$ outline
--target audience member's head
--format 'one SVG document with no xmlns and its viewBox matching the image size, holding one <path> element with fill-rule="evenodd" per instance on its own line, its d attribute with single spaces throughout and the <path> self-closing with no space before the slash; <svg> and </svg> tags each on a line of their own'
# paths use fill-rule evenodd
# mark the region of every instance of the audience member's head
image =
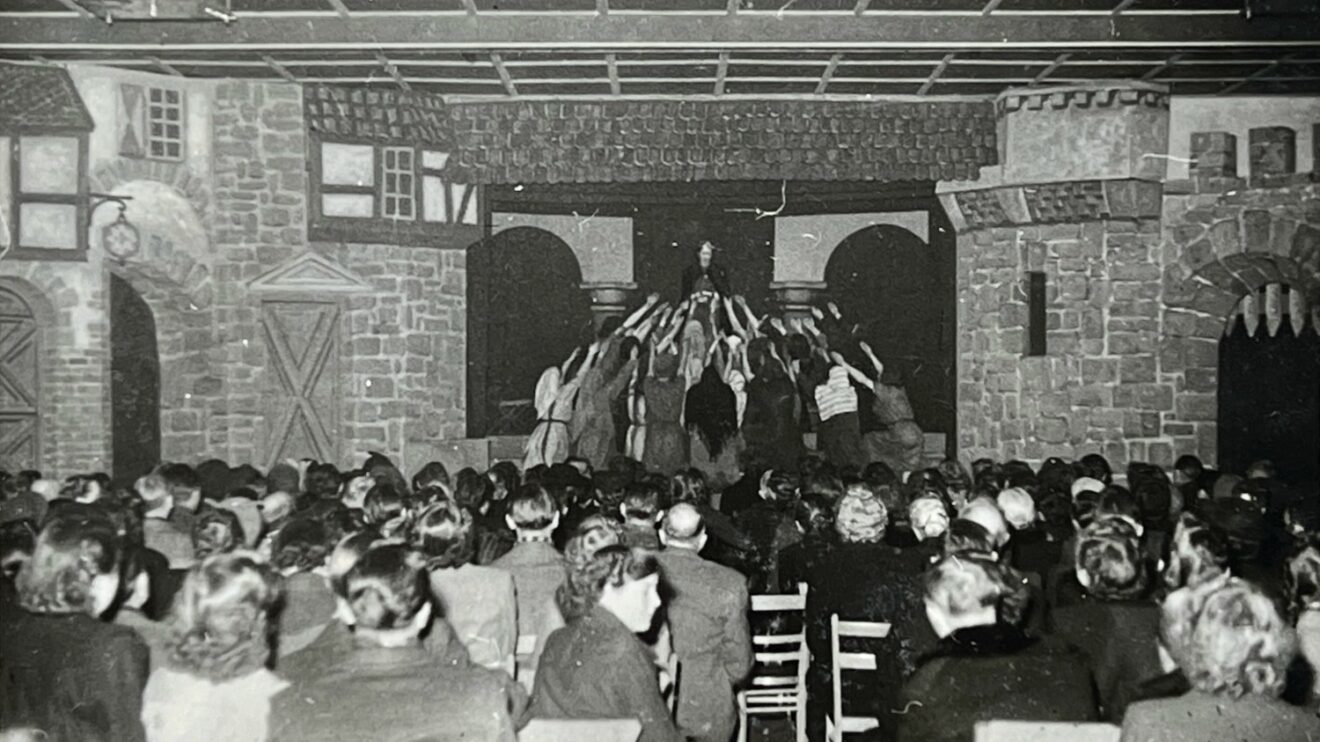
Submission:
<svg viewBox="0 0 1320 742">
<path fill-rule="evenodd" d="M 810 493 L 801 497 L 794 505 L 794 522 L 804 539 L 816 543 L 833 540 L 836 531 L 834 525 L 834 502 L 825 495 Z"/>
<path fill-rule="evenodd" d="M 251 549 L 257 546 L 263 533 L 263 522 L 261 508 L 259 502 L 238 497 L 231 497 L 216 503 L 216 508 L 229 511 L 237 517 L 241 527 L 245 547 Z"/>
<path fill-rule="evenodd" d="M 994 560 L 999 558 L 997 545 L 993 536 L 984 526 L 974 521 L 959 517 L 950 522 L 944 538 L 943 554 L 947 556 L 964 555 Z"/>
<path fill-rule="evenodd" d="M 69 504 L 49 518 L 37 538 L 31 557 L 18 573 L 17 585 L 20 601 L 25 608 L 36 613 L 83 613 L 99 617 L 112 605 L 119 591 L 119 564 L 121 548 L 113 522 L 92 506 Z"/>
<path fill-rule="evenodd" d="M 381 530 L 388 523 L 404 516 L 407 508 L 407 503 L 403 494 L 398 492 L 390 484 L 379 484 L 371 488 L 363 502 L 363 513 L 366 524 Z"/>
<path fill-rule="evenodd" d="M 1078 467 L 1082 476 L 1097 480 L 1107 486 L 1112 483 L 1112 470 L 1108 461 L 1102 454 L 1092 453 L 1084 456 L 1078 461 Z"/>
<path fill-rule="evenodd" d="M 632 632 L 648 631 L 661 602 L 658 591 L 659 567 L 655 557 L 640 549 L 630 549 L 618 544 L 592 548 L 586 533 L 570 539 L 565 550 L 567 577 L 557 590 L 556 601 L 564 617 L 570 621 L 580 620 L 598 606 L 609 611 Z"/>
<path fill-rule="evenodd" d="M 679 503 L 668 509 L 665 513 L 659 535 L 660 540 L 665 547 L 700 551 L 706 543 L 707 536 L 701 514 L 694 506 L 688 503 Z"/>
<path fill-rule="evenodd" d="M 1148 573 L 1142 557 L 1140 538 L 1136 531 L 1126 519 L 1115 517 L 1101 517 L 1078 534 L 1075 550 L 1075 568 L 1078 582 L 1087 593 L 1101 600 L 1131 600 L 1143 596 L 1148 590 Z"/>
<path fill-rule="evenodd" d="M 1195 690 L 1231 699 L 1250 694 L 1277 697 L 1283 691 L 1288 669 L 1297 651 L 1296 633 L 1279 613 L 1271 599 L 1259 588 L 1246 581 L 1231 578 L 1175 591 L 1166 598 L 1162 606 L 1161 643 Z"/>
<path fill-rule="evenodd" d="M 160 466 L 157 471 L 165 481 L 176 507 L 181 507 L 189 511 L 196 511 L 200 505 L 201 499 L 201 483 L 196 471 L 190 466 L 180 463 L 168 463 Z"/>
<path fill-rule="evenodd" d="M 299 516 L 291 519 L 275 534 L 272 544 L 270 561 L 273 566 L 286 574 L 298 572 L 309 572 L 323 565 L 329 550 L 329 539 L 325 528 L 322 523 L 316 520 Z"/>
<path fill-rule="evenodd" d="M 1005 520 L 1013 530 L 1021 530 L 1031 526 L 1037 521 L 1037 516 L 1035 503 L 1030 494 L 1024 489 L 1020 487 L 1011 487 L 1001 491 L 996 498 L 996 502 Z"/>
<path fill-rule="evenodd" d="M 709 504 L 709 490 L 705 476 L 699 469 L 691 468 L 677 472 L 671 479 L 671 501 L 675 503 L 689 503 L 704 506 Z"/>
<path fill-rule="evenodd" d="M 390 637 L 398 637 L 410 640 L 420 635 L 429 624 L 431 613 L 429 585 L 424 557 L 399 543 L 381 543 L 368 548 L 348 571 L 343 581 L 345 598 L 353 616 L 356 634 L 381 643 L 390 643 Z"/>
<path fill-rule="evenodd" d="M 959 519 L 968 520 L 979 524 L 991 535 L 992 541 L 996 549 L 1006 544 L 1010 536 L 1009 526 L 1002 512 L 994 499 L 987 497 L 979 497 L 970 501 L 959 513 Z"/>
<path fill-rule="evenodd" d="M 201 560 L 211 555 L 229 553 L 245 545 L 245 535 L 238 516 L 232 511 L 218 507 L 203 509 L 194 521 L 191 534 L 196 559 Z"/>
<path fill-rule="evenodd" d="M 312 499 L 337 499 L 340 495 L 343 482 L 342 476 L 337 467 L 329 463 L 315 463 L 308 466 L 302 488 L 308 497 Z M 295 495 L 295 491 L 285 489 L 281 487 L 271 486 L 270 491 L 285 491 Z"/>
<path fill-rule="evenodd" d="M 277 574 L 252 553 L 215 554 L 200 562 L 190 570 L 176 599 L 171 623 L 172 635 L 166 657 L 167 666 L 216 683 L 243 676 L 267 666 L 270 655 L 271 616 L 281 597 L 281 580 Z"/>
<path fill-rule="evenodd" d="M 326 561 L 326 579 L 332 591 L 341 599 L 347 596 L 345 579 L 348 573 L 366 551 L 373 545 L 383 540 L 378 532 L 368 529 L 344 537 L 331 552 Z M 350 610 L 347 614 L 342 612 L 338 616 L 347 623 L 352 623 L 352 615 Z M 345 602 L 340 607 L 348 607 Z"/>
<path fill-rule="evenodd" d="M 487 476 L 491 481 L 494 487 L 493 500 L 502 500 L 516 492 L 521 484 L 521 475 L 516 464 L 509 461 L 501 461 L 494 463 L 487 472 Z"/>
<path fill-rule="evenodd" d="M 469 564 L 475 556 L 475 541 L 472 526 L 473 522 L 471 513 L 451 501 L 442 501 L 429 506 L 421 512 L 414 527 L 411 542 L 412 547 L 424 555 L 429 569 L 456 568 Z"/>
<path fill-rule="evenodd" d="M 267 531 L 273 531 L 283 526 L 286 521 L 293 516 L 296 503 L 294 494 L 275 492 L 269 494 L 260 501 L 259 507 L 264 526 Z"/>
<path fill-rule="evenodd" d="M 21 519 L 0 523 L 0 576 L 12 583 L 16 581 L 17 575 L 32 556 L 37 538 L 37 527 L 31 520 Z"/>
<path fill-rule="evenodd" d="M 100 499 L 106 494 L 99 479 L 91 475 L 76 475 L 66 478 L 61 486 L 60 494 L 62 498 L 82 503 L 92 503 Z"/>
<path fill-rule="evenodd" d="M 636 482 L 628 486 L 623 501 L 620 506 L 620 512 L 627 524 L 642 527 L 655 527 L 663 514 L 664 506 L 661 500 L 661 490 L 646 480 L 640 482 Z"/>
<path fill-rule="evenodd" d="M 1170 553 L 1162 575 L 1163 582 L 1168 589 L 1173 590 L 1184 587 L 1194 587 L 1215 579 L 1226 572 L 1228 560 L 1228 549 L 1227 540 L 1219 530 L 1203 522 L 1190 513 L 1183 513 L 1175 525 L 1169 549 Z"/>
<path fill-rule="evenodd" d="M 935 496 L 923 495 L 912 500 L 908 508 L 908 516 L 913 532 L 919 540 L 923 541 L 942 538 L 949 529 L 950 521 L 949 512 L 943 500 Z"/>
<path fill-rule="evenodd" d="M 474 514 L 480 514 L 488 507 L 493 498 L 494 486 L 489 478 L 469 467 L 461 470 L 456 474 L 453 492 L 453 499 L 456 504 Z"/>
<path fill-rule="evenodd" d="M 883 540 L 888 524 L 888 511 L 885 505 L 865 482 L 855 482 L 848 485 L 844 494 L 835 506 L 835 527 L 841 541 L 845 543 L 875 543 Z"/>
<path fill-rule="evenodd" d="M 167 481 L 157 472 L 151 472 L 139 478 L 135 484 L 135 489 L 142 499 L 146 517 L 160 519 L 167 518 L 173 506 L 173 499 Z"/>
<path fill-rule="evenodd" d="M 1022 621 L 1029 598 L 1029 588 L 1021 575 L 994 560 L 973 556 L 948 555 L 942 558 L 926 572 L 924 590 L 926 610 L 931 626 L 940 637 L 946 637 L 961 629 L 994 625 L 1018 626 Z"/>
<path fill-rule="evenodd" d="M 541 485 L 525 485 L 508 499 L 507 506 L 506 522 L 510 528 L 518 533 L 520 538 L 540 537 L 548 539 L 552 531 L 558 526 L 560 514 L 556 501 Z"/>
</svg>

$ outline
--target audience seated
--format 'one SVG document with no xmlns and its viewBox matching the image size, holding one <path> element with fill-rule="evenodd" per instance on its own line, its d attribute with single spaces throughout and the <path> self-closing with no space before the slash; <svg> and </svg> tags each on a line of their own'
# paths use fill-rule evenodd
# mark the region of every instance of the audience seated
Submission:
<svg viewBox="0 0 1320 742">
<path fill-rule="evenodd" d="M 535 718 L 637 718 L 642 726 L 640 742 L 678 742 L 682 739 L 660 693 L 652 656 L 636 635 L 650 630 L 661 602 L 659 594 L 660 567 L 654 557 L 643 551 L 616 544 L 596 548 L 596 536 L 589 530 L 569 541 L 565 549 L 568 576 L 556 597 L 567 624 L 549 637 L 538 665 L 530 715 Z"/>
<path fill-rule="evenodd" d="M 509 527 L 516 533 L 517 539 L 512 549 L 494 561 L 492 566 L 511 574 L 514 584 L 517 615 L 518 636 L 536 636 L 546 619 L 545 612 L 552 605 L 555 592 L 565 577 L 561 556 L 552 544 L 552 534 L 559 522 L 559 510 L 554 500 L 544 488 L 538 485 L 527 485 L 508 499 L 506 519 Z M 534 673 L 535 665 L 532 658 L 519 661 L 519 672 L 525 670 Z"/>
<path fill-rule="evenodd" d="M 143 527 L 145 543 L 147 547 L 167 557 L 171 569 L 187 569 L 194 563 L 195 556 L 191 533 L 191 522 L 186 530 L 170 515 L 177 509 L 166 479 L 162 474 L 153 472 L 142 477 L 136 482 L 136 490 L 143 500 L 145 509 Z"/>
<path fill-rule="evenodd" d="M 976 721 L 995 719 L 1016 719 L 1046 721 L 1093 721 L 1099 717 L 1093 698 L 1093 682 L 1084 657 L 1077 649 L 1051 639 L 1030 637 L 1021 627 L 1028 597 L 1027 584 L 1017 572 L 984 557 L 950 554 L 925 574 L 924 607 L 931 627 L 940 638 L 937 649 L 926 657 L 904 688 L 896 706 L 902 713 L 897 716 L 897 740 L 931 742 L 960 740 L 971 742 Z"/>
<path fill-rule="evenodd" d="M 1098 519 L 1080 533 L 1076 548 L 1076 577 L 1083 593 L 1082 599 L 1074 605 L 1057 608 L 1051 616 L 1056 636 L 1074 644 L 1087 653 L 1097 689 L 1097 697 L 1102 715 L 1110 721 L 1119 722 L 1139 683 L 1162 674 L 1158 654 L 1159 608 L 1151 596 L 1151 579 L 1142 555 L 1139 537 L 1126 519 L 1111 516 Z"/>
<path fill-rule="evenodd" d="M 141 720 L 143 690 L 148 678 L 149 648 L 131 628 L 102 622 L 99 617 L 111 607 L 119 592 L 120 544 L 113 524 L 96 506 L 71 503 L 51 514 L 36 541 L 31 559 L 24 564 L 17 578 L 19 606 L 0 617 L 0 673 L 0 717 L 5 725 L 30 726 L 43 730 L 56 740 L 89 740 L 101 742 L 132 742 L 146 739 Z"/>
<path fill-rule="evenodd" d="M 665 549 L 657 555 L 668 591 L 665 611 L 672 634 L 673 647 L 681 667 L 677 719 L 679 729 L 686 738 L 700 742 L 728 742 L 736 727 L 733 688 L 743 680 L 751 668 L 752 656 L 748 622 L 749 598 L 746 579 L 736 571 L 702 558 L 699 554 L 707 539 L 701 515 L 691 504 L 679 503 L 666 512 L 659 536 Z"/>
<path fill-rule="evenodd" d="M 1160 631 L 1169 654 L 1190 684 L 1191 690 L 1178 697 L 1138 702 L 1129 707 L 1123 721 L 1122 740 L 1170 742 L 1217 739 L 1255 739 L 1279 742 L 1301 742 L 1320 738 L 1320 722 L 1312 712 L 1291 706 L 1280 700 L 1297 646 L 1296 634 L 1262 590 L 1236 577 L 1177 590 L 1163 601 Z"/>
<path fill-rule="evenodd" d="M 191 569 L 175 602 L 165 656 L 151 675 L 142 698 L 142 719 L 148 742 L 178 742 L 203 739 L 230 742 L 261 742 L 268 739 L 270 699 L 288 685 L 267 668 L 271 653 L 269 623 L 280 593 L 281 577 L 254 554 L 219 554 L 206 558 Z"/>
<path fill-rule="evenodd" d="M 511 676 L 515 673 L 514 658 L 517 634 L 517 608 L 513 578 L 509 573 L 497 568 L 472 564 L 476 547 L 470 513 L 447 499 L 428 506 L 419 516 L 412 538 L 412 546 L 426 556 L 431 587 L 442 615 L 453 628 L 476 664 L 491 669 L 502 670 Z"/>
<path fill-rule="evenodd" d="M 441 663 L 421 645 L 420 636 L 427 630 L 432 614 L 425 557 L 396 542 L 369 547 L 342 579 L 345 599 L 354 619 L 353 643 L 348 651 L 333 654 L 333 663 L 311 662 L 293 663 L 284 671 L 291 686 L 274 698 L 271 713 L 271 739 L 283 742 L 378 739 L 465 739 L 511 742 L 514 738 L 514 704 L 498 673 L 475 667 L 460 668 Z"/>
<path fill-rule="evenodd" d="M 273 542 L 270 563 L 283 575 L 285 595 L 279 623 L 278 652 L 283 655 L 298 651 L 315 639 L 332 619 L 335 611 L 335 600 L 320 572 L 331 544 L 324 525 L 310 517 L 301 515 L 289 520 L 278 532 Z"/>
</svg>

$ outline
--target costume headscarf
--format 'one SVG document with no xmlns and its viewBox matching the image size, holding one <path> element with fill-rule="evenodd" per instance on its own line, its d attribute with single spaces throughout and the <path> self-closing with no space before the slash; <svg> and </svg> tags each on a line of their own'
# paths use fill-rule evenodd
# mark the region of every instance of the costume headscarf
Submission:
<svg viewBox="0 0 1320 742">
<path fill-rule="evenodd" d="M 688 390 L 685 400 L 685 418 L 688 430 L 696 432 L 707 449 L 712 459 L 718 458 L 728 441 L 738 431 L 736 399 L 732 390 L 720 377 L 713 364 L 704 369 L 700 381 Z"/>
</svg>

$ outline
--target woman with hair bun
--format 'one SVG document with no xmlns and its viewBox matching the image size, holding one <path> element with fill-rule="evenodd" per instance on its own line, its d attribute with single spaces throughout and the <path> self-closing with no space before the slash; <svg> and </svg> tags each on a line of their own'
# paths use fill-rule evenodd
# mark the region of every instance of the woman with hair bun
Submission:
<svg viewBox="0 0 1320 742">
<path fill-rule="evenodd" d="M 45 730 L 53 739 L 104 742 L 133 742 L 145 739 L 141 719 L 142 691 L 148 676 L 149 648 L 132 628 L 101 622 L 100 618 L 118 596 L 121 547 L 113 523 L 95 507 L 70 502 L 51 515 L 35 544 L 31 557 L 17 575 L 18 608 L 6 608 L 0 630 L 0 666 L 5 680 L 0 683 L 0 719 L 6 725 L 29 726 Z"/>
<path fill-rule="evenodd" d="M 1320 737 L 1320 722 L 1311 711 L 1289 705 L 1280 699 L 1298 646 L 1295 633 L 1263 590 L 1238 578 L 1230 577 L 1175 591 L 1163 602 L 1160 633 L 1163 647 L 1190 684 L 1192 690 L 1178 697 L 1138 702 L 1129 707 L 1123 720 L 1122 737 L 1123 742 L 1188 742 L 1204 740 L 1269 740 L 1273 742 L 1312 742 Z"/>
<path fill-rule="evenodd" d="M 251 553 L 230 553 L 210 556 L 190 570 L 176 599 L 171 625 L 172 632 L 162 667 L 153 672 L 144 693 L 142 719 L 149 742 L 184 742 L 201 739 L 225 742 L 262 742 L 267 739 L 270 699 L 288 685 L 267 669 L 271 654 L 272 613 L 281 596 L 281 580 L 278 574 Z"/>
<path fill-rule="evenodd" d="M 275 699 L 272 709 L 271 739 L 283 742 L 321 742 L 343 740 L 472 740 L 514 742 L 512 703 L 500 674 L 475 667 L 444 664 L 422 646 L 421 636 L 431 624 L 432 612 L 425 557 L 400 543 L 384 542 L 369 547 L 343 577 L 342 587 L 354 624 L 352 648 L 315 674 L 291 676 L 292 685 Z"/>
<path fill-rule="evenodd" d="M 568 624 L 550 636 L 539 659 L 531 711 L 532 718 L 571 719 L 637 718 L 642 726 L 640 742 L 679 742 L 681 738 L 662 698 L 652 656 L 635 634 L 650 630 L 660 604 L 658 563 L 649 553 L 615 544 L 595 549 L 589 533 L 573 537 L 565 551 L 568 577 L 557 593 L 557 604 Z"/>
<path fill-rule="evenodd" d="M 1021 627 L 1024 603 L 1029 600 L 1029 586 L 1018 572 L 986 557 L 950 554 L 934 565 L 925 575 L 924 602 L 930 625 L 941 638 L 937 650 L 925 659 L 904 687 L 897 708 L 905 710 L 899 717 L 897 739 L 901 742 L 971 742 L 976 722 L 997 719 L 1044 721 L 1095 721 L 1098 717 L 1090 671 L 1080 650 L 1028 635 Z"/>
</svg>

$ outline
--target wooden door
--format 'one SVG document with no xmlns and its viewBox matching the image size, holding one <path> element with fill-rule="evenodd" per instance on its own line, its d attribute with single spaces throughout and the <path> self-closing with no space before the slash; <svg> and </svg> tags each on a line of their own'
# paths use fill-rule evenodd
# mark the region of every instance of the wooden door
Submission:
<svg viewBox="0 0 1320 742">
<path fill-rule="evenodd" d="M 261 320 L 267 353 L 267 364 L 262 399 L 266 417 L 266 466 L 288 458 L 313 458 L 320 461 L 338 462 L 340 434 L 338 424 L 340 397 L 338 393 L 339 363 L 340 306 L 333 302 L 305 300 L 280 300 L 263 302 Z"/>
<path fill-rule="evenodd" d="M 38 404 L 40 383 L 38 326 L 31 309 L 21 297 L 9 290 L 0 288 L 0 466 L 11 471 L 39 467 L 40 447 Z"/>
</svg>

